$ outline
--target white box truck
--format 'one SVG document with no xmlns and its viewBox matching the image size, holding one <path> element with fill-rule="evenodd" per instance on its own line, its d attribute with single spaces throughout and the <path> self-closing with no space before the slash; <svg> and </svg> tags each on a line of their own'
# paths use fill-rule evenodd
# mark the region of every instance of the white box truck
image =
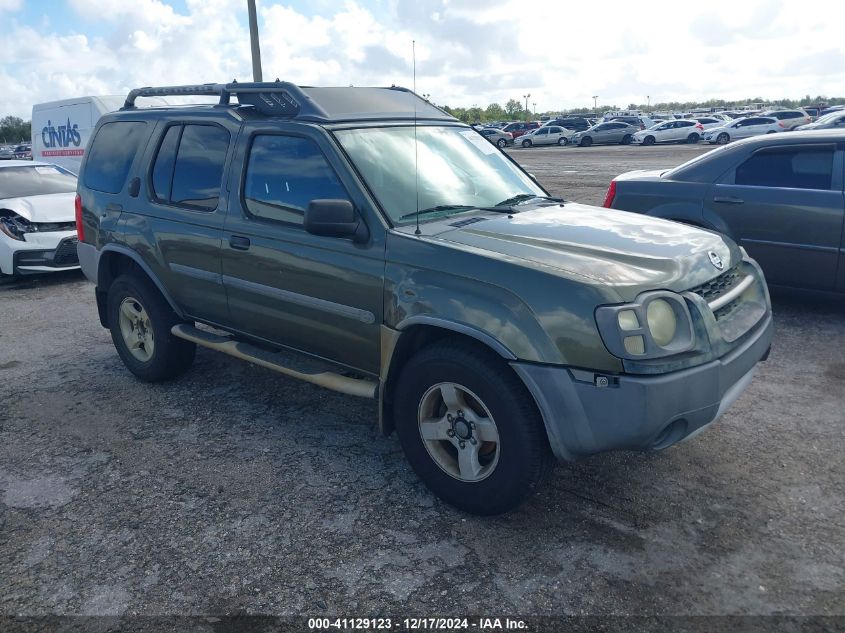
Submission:
<svg viewBox="0 0 845 633">
<path fill-rule="evenodd" d="M 125 101 L 125 96 L 88 96 L 49 102 L 34 105 L 32 109 L 32 156 L 33 160 L 57 164 L 73 172 L 78 173 L 84 153 L 89 142 L 91 133 L 102 115 L 120 109 Z M 150 97 L 145 99 L 139 105 L 152 106 L 169 104 L 165 99 Z"/>
</svg>

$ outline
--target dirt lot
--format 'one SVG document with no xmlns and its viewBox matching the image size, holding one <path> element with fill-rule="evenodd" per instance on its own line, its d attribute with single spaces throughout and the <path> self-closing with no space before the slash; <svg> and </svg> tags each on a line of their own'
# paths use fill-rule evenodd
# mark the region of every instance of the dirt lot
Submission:
<svg viewBox="0 0 845 633">
<path fill-rule="evenodd" d="M 542 492 L 516 512 L 500 518 L 481 519 L 460 514 L 433 498 L 408 468 L 395 438 L 377 434 L 375 404 L 302 384 L 201 348 L 194 369 L 175 383 L 153 386 L 136 381 L 120 364 L 107 331 L 98 326 L 92 286 L 76 273 L 0 289 L 0 614 L 213 614 L 402 615 L 607 614 L 672 615 L 730 614 L 845 615 L 845 469 L 845 302 L 777 293 L 775 346 L 746 393 L 719 423 L 695 439 L 658 454 L 609 454 L 558 468 Z M 704 150 L 696 147 L 554 148 L 512 151 L 555 194 L 581 201 L 600 202 L 610 177 L 629 168 L 671 167 Z M 638 629 L 636 621 L 621 620 L 621 628 Z"/>
</svg>

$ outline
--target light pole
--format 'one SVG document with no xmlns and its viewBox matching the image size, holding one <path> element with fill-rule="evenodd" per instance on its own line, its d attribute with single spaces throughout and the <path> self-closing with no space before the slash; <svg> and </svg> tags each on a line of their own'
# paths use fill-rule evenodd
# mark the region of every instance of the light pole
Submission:
<svg viewBox="0 0 845 633">
<path fill-rule="evenodd" d="M 263 82 L 262 75 L 257 18 L 255 0 L 247 0 L 248 7 L 251 47 L 253 78 L 255 82 Z"/>
<path fill-rule="evenodd" d="M 536 106 L 536 102 L 532 102 L 533 110 L 533 111 L 536 115 L 537 110 Z"/>
<path fill-rule="evenodd" d="M 651 110 L 650 109 L 650 95 L 647 95 L 647 109 Z"/>
<path fill-rule="evenodd" d="M 594 112 L 597 108 L 597 101 L 598 95 L 593 95 L 592 97 L 594 101 Z"/>
<path fill-rule="evenodd" d="M 525 100 L 526 120 L 527 121 L 529 117 L 530 112 L 528 109 L 528 99 L 530 98 L 531 94 L 529 93 L 525 95 L 524 96 Z"/>
</svg>

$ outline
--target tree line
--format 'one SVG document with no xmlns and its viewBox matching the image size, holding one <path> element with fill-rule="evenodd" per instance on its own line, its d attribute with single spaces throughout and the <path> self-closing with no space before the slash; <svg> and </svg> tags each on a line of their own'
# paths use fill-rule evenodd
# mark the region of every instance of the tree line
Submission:
<svg viewBox="0 0 845 633">
<path fill-rule="evenodd" d="M 9 115 L 0 119 L 0 142 L 5 143 L 10 143 L 29 142 L 31 138 L 31 121 L 25 121 L 19 117 Z"/>
</svg>

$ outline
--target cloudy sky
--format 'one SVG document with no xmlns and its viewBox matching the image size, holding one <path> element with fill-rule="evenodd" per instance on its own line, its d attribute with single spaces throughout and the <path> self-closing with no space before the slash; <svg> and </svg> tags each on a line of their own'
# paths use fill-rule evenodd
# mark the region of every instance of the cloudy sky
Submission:
<svg viewBox="0 0 845 633">
<path fill-rule="evenodd" d="M 686 100 L 755 97 L 845 96 L 845 47 L 841 28 L 845 21 L 845 0 L 801 4 L 795 0 L 706 0 L 681 8 L 674 2 L 455 0 L 257 0 L 265 79 L 278 78 L 309 85 L 412 85 L 411 40 L 417 40 L 417 90 L 443 106 L 483 106 L 529 94 L 538 111 L 588 106 L 596 94 L 600 103 L 624 106 L 631 102 Z M 12 114 L 29 119 L 32 103 L 91 94 L 121 94 L 138 85 L 214 82 L 251 79 L 246 0 L 0 0 L 3 48 L 0 58 L 0 116 Z"/>
</svg>

